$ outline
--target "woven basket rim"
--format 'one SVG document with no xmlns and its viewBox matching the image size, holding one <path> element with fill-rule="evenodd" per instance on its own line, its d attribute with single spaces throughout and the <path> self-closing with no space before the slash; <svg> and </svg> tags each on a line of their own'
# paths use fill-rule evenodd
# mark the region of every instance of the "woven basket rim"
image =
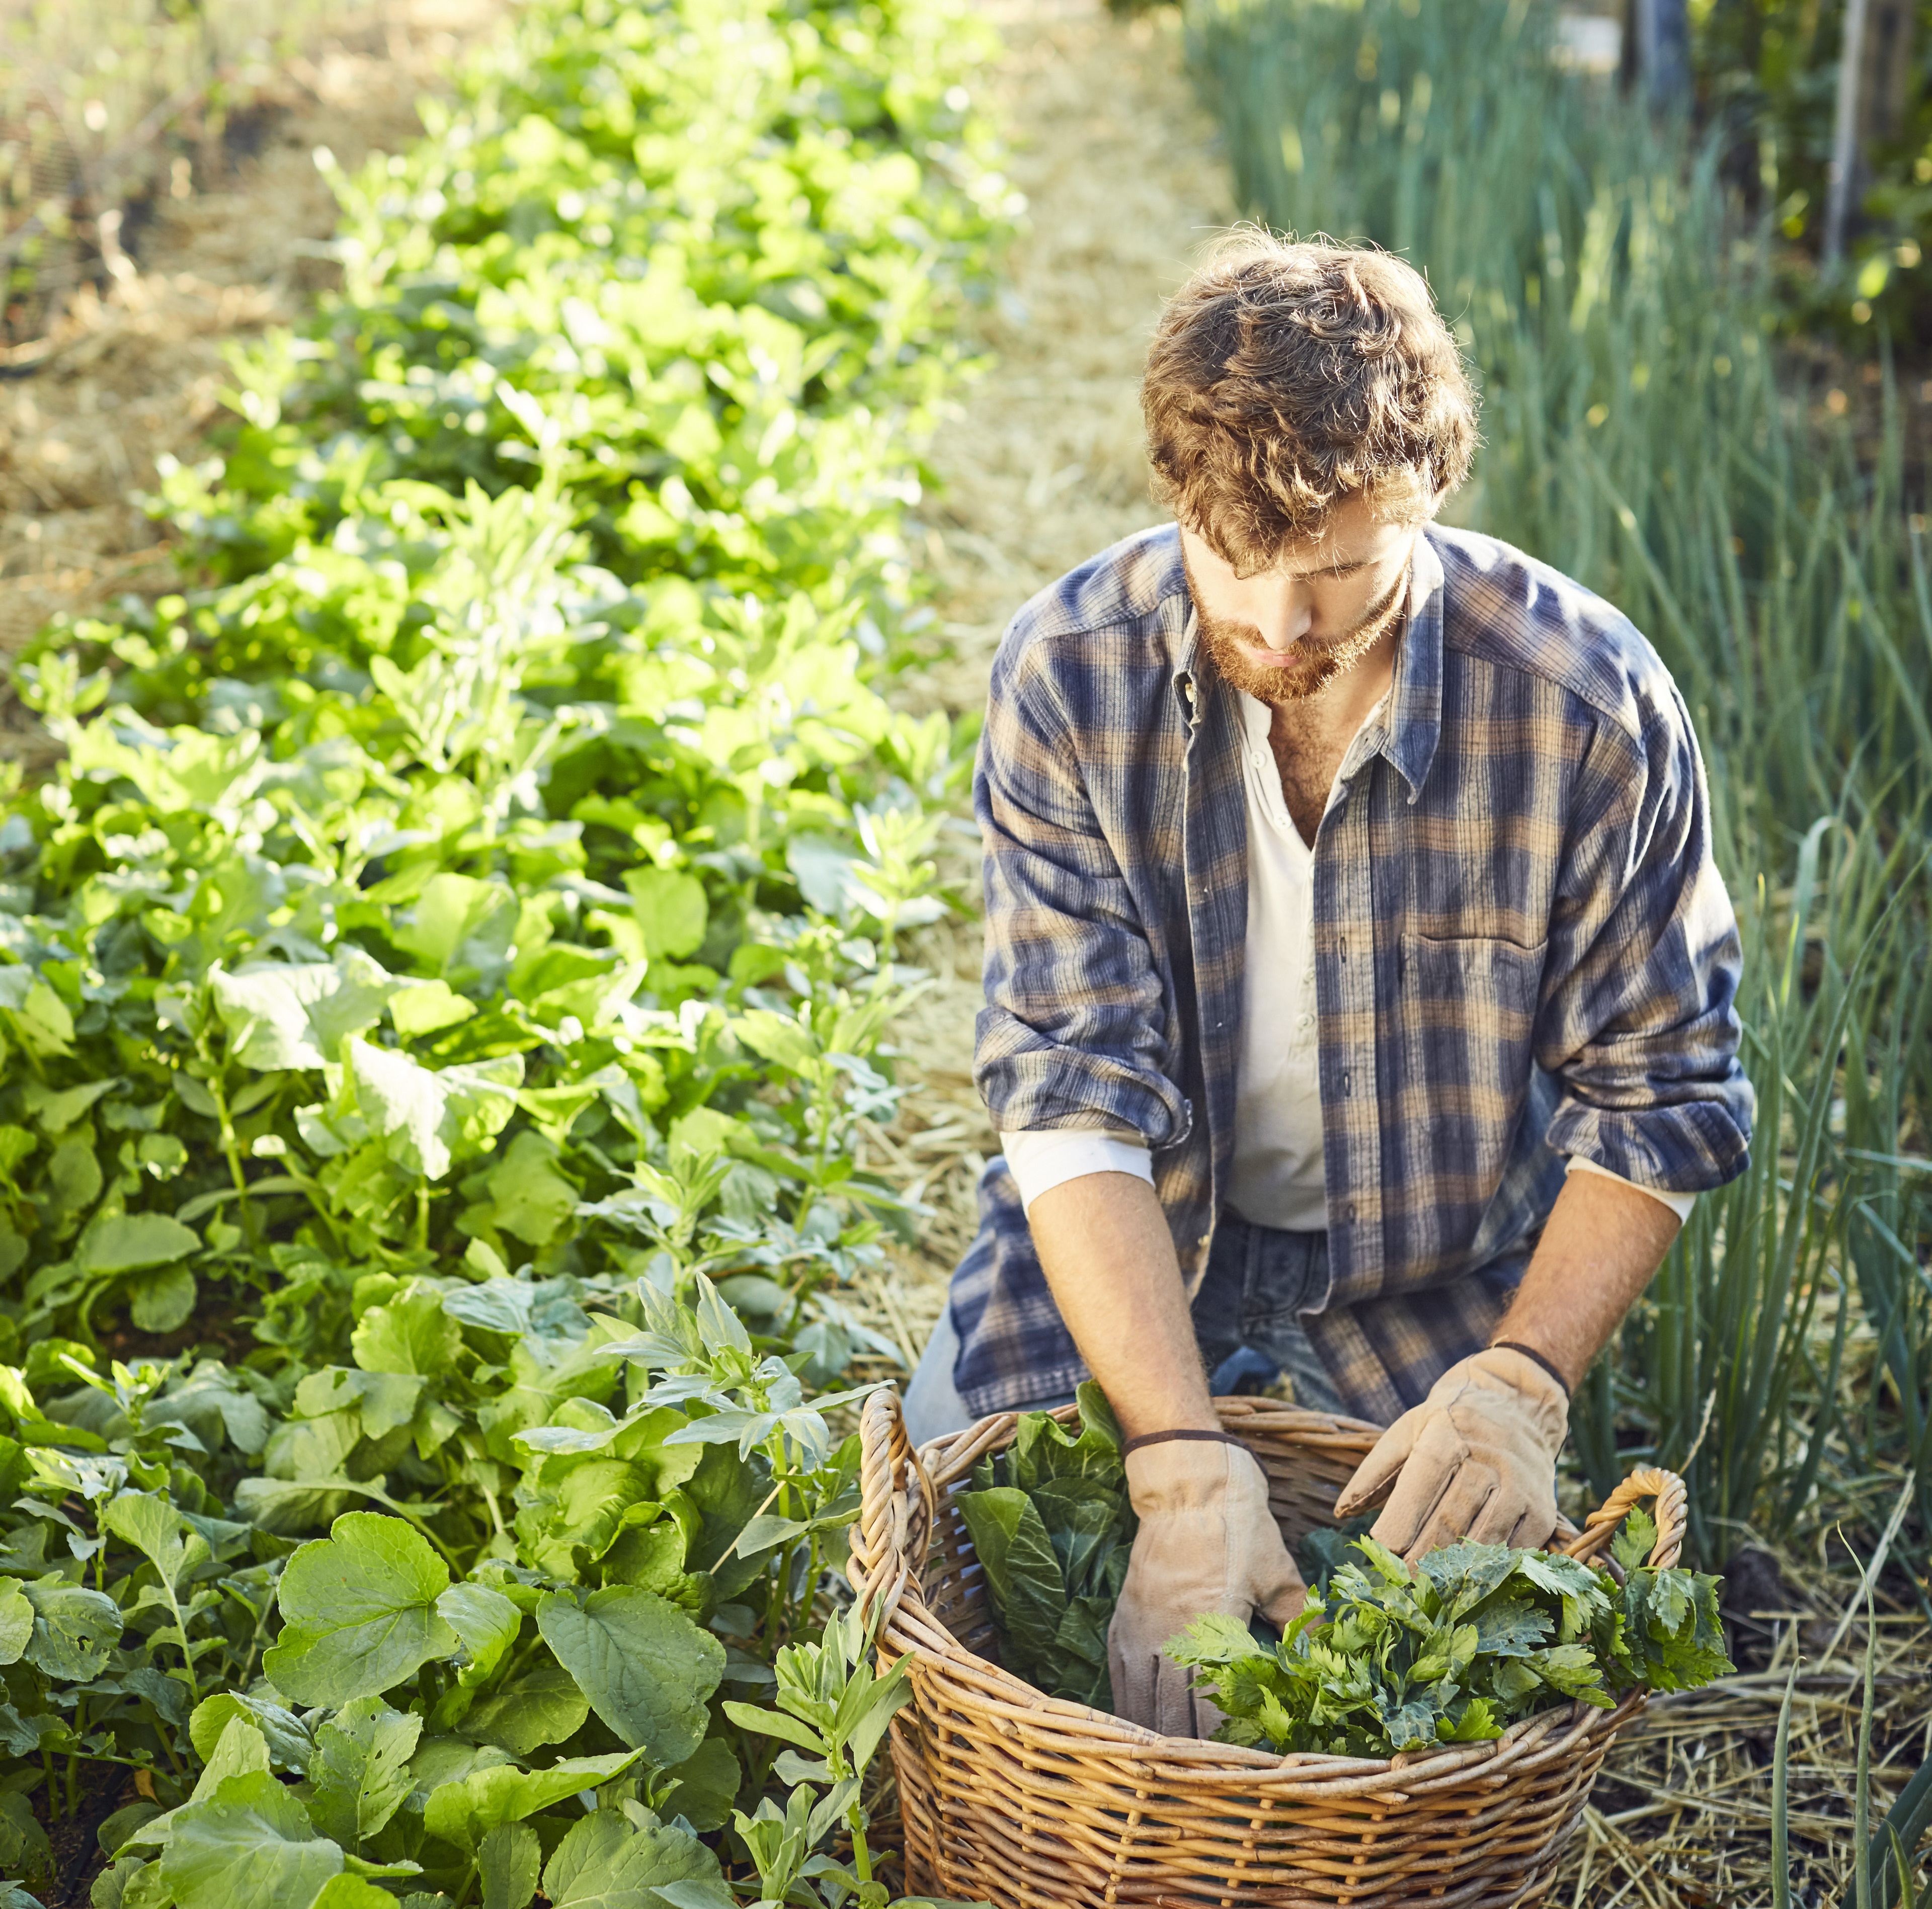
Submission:
<svg viewBox="0 0 1932 1909">
<path fill-rule="evenodd" d="M 1278 1752 L 1163 1734 L 1087 1706 L 1050 1696 L 962 1644 L 929 1611 L 920 1582 L 938 1499 L 977 1458 L 1010 1443 L 1021 1413 L 998 1413 L 914 1451 L 906 1436 L 897 1389 L 886 1386 L 872 1394 L 861 1410 L 862 1510 L 854 1536 L 850 1575 L 860 1597 L 884 1602 L 878 1641 L 892 1656 L 908 1656 L 928 1674 L 946 1678 L 958 1695 L 1048 1749 L 1052 1738 L 1072 1739 L 1090 1752 L 1104 1747 L 1123 1768 L 1174 1792 L 1197 1788 L 1224 1791 L 1231 1777 L 1276 1795 L 1333 1797 L 1371 1792 L 1392 1803 L 1459 1785 L 1478 1773 L 1496 1781 L 1499 1767 L 1534 1762 L 1628 1722 L 1648 1704 L 1648 1688 L 1634 1689 L 1609 1710 L 1575 1700 L 1516 1720 L 1499 1738 L 1366 1758 L 1318 1752 Z M 1674 1564 L 1681 1549 L 1687 1494 L 1682 1479 L 1660 1467 L 1634 1470 L 1562 1551 L 1588 1561 L 1605 1550 L 1626 1512 L 1646 1499 L 1656 1500 L 1658 1534 L 1651 1562 Z M 1238 1396 L 1213 1401 L 1228 1429 L 1308 1434 L 1350 1443 L 1382 1429 L 1363 1421 Z M 1071 1418 L 1078 1408 L 1070 1405 L 1054 1415 Z"/>
</svg>

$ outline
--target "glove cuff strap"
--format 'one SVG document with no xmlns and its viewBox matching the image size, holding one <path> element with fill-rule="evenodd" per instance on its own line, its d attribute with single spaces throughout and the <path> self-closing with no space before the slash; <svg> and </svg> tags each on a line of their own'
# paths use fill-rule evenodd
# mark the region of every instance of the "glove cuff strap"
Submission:
<svg viewBox="0 0 1932 1909">
<path fill-rule="evenodd" d="M 1242 1440 L 1225 1431 L 1190 1428 L 1175 1428 L 1143 1434 L 1126 1440 L 1121 1447 L 1122 1458 L 1141 1449 L 1167 1442 L 1184 1440 L 1221 1443 L 1245 1447 Z"/>
<path fill-rule="evenodd" d="M 1547 1356 L 1526 1344 L 1513 1341 L 1493 1341 L 1489 1349 L 1509 1350 L 1523 1356 L 1542 1369 L 1561 1389 L 1567 1401 L 1572 1398 L 1570 1385 Z"/>
</svg>

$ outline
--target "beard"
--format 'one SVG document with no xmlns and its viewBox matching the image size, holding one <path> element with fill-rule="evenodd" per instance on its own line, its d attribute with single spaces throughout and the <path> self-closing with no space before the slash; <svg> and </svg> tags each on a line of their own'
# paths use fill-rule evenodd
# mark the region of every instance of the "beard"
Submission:
<svg viewBox="0 0 1932 1909">
<path fill-rule="evenodd" d="M 1202 607 L 1202 596 L 1184 553 L 1184 566 L 1195 607 L 1200 637 L 1219 672 L 1233 687 L 1270 706 L 1307 700 L 1354 667 L 1375 651 L 1400 619 L 1406 606 L 1408 578 L 1406 567 L 1384 597 L 1349 630 L 1330 637 L 1302 637 L 1294 645 L 1294 661 L 1279 667 L 1256 664 L 1244 652 L 1244 646 L 1270 649 L 1256 625 L 1214 616 Z"/>
</svg>

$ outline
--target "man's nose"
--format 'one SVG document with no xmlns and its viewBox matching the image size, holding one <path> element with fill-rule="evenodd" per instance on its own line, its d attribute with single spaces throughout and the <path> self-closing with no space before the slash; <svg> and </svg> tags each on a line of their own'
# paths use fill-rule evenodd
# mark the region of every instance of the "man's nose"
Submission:
<svg viewBox="0 0 1932 1909">
<path fill-rule="evenodd" d="M 1262 607 L 1258 624 L 1264 643 L 1273 649 L 1285 652 L 1308 633 L 1313 619 L 1312 593 L 1304 586 L 1291 579 L 1275 580 Z"/>
</svg>

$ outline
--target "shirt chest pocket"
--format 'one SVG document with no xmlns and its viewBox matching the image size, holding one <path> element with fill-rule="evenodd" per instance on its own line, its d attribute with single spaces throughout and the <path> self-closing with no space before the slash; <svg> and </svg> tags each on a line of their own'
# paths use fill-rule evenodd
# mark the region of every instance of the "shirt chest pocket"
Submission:
<svg viewBox="0 0 1932 1909">
<path fill-rule="evenodd" d="M 1472 1024 L 1489 1027 L 1505 1038 L 1513 1031 L 1526 1035 L 1538 1005 L 1547 943 L 1527 948 L 1505 939 L 1487 937 L 1441 938 L 1410 933 L 1400 936 L 1399 955 L 1403 995 L 1412 1001 L 1460 1011 Z"/>
<path fill-rule="evenodd" d="M 1534 1071 L 1533 1037 L 1546 946 L 1526 947 L 1502 938 L 1437 938 L 1407 933 L 1400 939 L 1400 985 L 1396 1015 L 1402 1106 L 1420 1117 L 1438 1170 L 1466 1177 L 1472 1197 L 1485 1200 L 1503 1167 Z"/>
</svg>

